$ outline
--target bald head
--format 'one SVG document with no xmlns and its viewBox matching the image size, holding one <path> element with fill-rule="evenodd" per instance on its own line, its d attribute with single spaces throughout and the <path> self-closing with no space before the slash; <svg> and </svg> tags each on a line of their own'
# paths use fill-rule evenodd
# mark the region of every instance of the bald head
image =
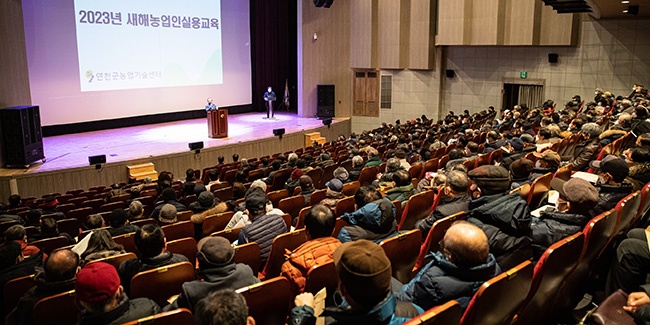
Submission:
<svg viewBox="0 0 650 325">
<path fill-rule="evenodd" d="M 44 265 L 45 274 L 48 282 L 58 282 L 71 279 L 75 277 L 77 272 L 77 268 L 79 265 L 79 256 L 70 249 L 61 249 L 53 252 L 49 255 Z"/>
<path fill-rule="evenodd" d="M 488 257 L 489 251 L 488 239 L 484 232 L 476 226 L 470 223 L 464 221 L 460 221 L 453 224 L 446 232 L 443 242 L 445 251 L 450 255 L 450 259 L 458 266 L 471 267 L 485 263 Z"/>
</svg>

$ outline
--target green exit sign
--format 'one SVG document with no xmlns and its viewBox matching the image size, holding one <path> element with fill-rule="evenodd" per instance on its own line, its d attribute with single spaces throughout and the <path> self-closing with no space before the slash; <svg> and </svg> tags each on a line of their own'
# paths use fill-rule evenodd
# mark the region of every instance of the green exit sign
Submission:
<svg viewBox="0 0 650 325">
<path fill-rule="evenodd" d="M 521 73 L 520 71 L 520 78 L 522 79 L 526 79 L 527 77 L 527 73 L 526 71 L 522 71 Z"/>
</svg>

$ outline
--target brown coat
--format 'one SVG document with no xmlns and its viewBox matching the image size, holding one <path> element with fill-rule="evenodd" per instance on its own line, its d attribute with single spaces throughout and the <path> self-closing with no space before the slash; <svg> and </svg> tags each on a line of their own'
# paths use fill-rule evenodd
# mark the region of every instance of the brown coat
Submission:
<svg viewBox="0 0 650 325">
<path fill-rule="evenodd" d="M 224 212 L 228 211 L 228 206 L 226 202 L 222 202 L 220 203 L 214 207 L 201 213 L 192 215 L 190 220 L 194 223 L 197 224 L 202 224 L 205 219 L 209 216 L 218 214 Z"/>
</svg>

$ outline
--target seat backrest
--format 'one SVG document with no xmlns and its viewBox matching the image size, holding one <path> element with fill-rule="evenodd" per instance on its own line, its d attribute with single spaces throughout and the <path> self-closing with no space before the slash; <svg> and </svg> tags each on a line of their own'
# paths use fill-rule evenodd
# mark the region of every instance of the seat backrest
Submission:
<svg viewBox="0 0 650 325">
<path fill-rule="evenodd" d="M 572 170 L 572 166 L 571 164 L 567 164 L 567 165 L 560 167 L 555 173 L 553 177 L 554 178 L 558 178 L 567 181 L 571 178 Z"/>
<path fill-rule="evenodd" d="M 444 154 L 439 160 L 438 165 L 438 169 L 443 169 L 446 167 L 447 161 L 448 163 L 450 159 L 448 154 Z"/>
<path fill-rule="evenodd" d="M 193 213 L 191 210 L 185 210 L 187 211 L 182 211 L 177 213 L 177 220 L 180 221 L 186 221 L 190 220 Z M 187 200 L 185 205 L 190 205 L 188 204 L 187 204 Z M 195 194 L 194 197 L 195 198 L 196 198 Z M 189 195 L 188 198 L 190 197 Z"/>
<path fill-rule="evenodd" d="M 435 195 L 434 191 L 429 190 L 414 195 L 409 198 L 405 207 L 404 207 L 398 228 L 400 230 L 409 230 L 414 228 L 417 221 L 428 216 L 431 210 Z"/>
<path fill-rule="evenodd" d="M 444 237 L 446 232 L 455 221 L 460 220 L 464 220 L 466 217 L 466 212 L 463 211 L 438 220 L 434 223 L 427 236 L 423 244 L 421 245 L 418 257 L 414 267 L 414 273 L 424 265 L 424 261 L 427 254 L 432 251 L 440 251 L 439 243 Z"/>
<path fill-rule="evenodd" d="M 215 215 L 209 216 L 204 219 L 202 226 L 202 236 L 204 237 L 218 231 L 224 230 L 228 224 L 234 214 L 231 210 L 227 212 L 222 213 Z"/>
<path fill-rule="evenodd" d="M 339 217 L 336 218 L 335 227 L 332 233 L 332 237 L 333 237 L 337 238 L 342 228 L 348 225 L 348 223 L 344 220 Z"/>
<path fill-rule="evenodd" d="M 639 210 L 641 196 L 638 191 L 628 195 L 624 198 L 616 205 L 615 209 L 618 215 L 617 217 L 618 221 L 617 232 L 618 235 L 622 235 L 630 229 L 634 223 Z"/>
<path fill-rule="evenodd" d="M 98 209 L 105 203 L 104 199 L 100 198 L 96 199 L 90 199 L 83 202 L 81 206 L 84 207 L 91 207 L 95 213 L 101 212 L 103 212 Z"/>
<path fill-rule="evenodd" d="M 420 176 L 419 178 L 424 178 L 426 172 L 436 172 L 438 168 L 438 158 L 432 158 L 425 162 L 425 163 Z"/>
<path fill-rule="evenodd" d="M 283 199 L 289 197 L 289 193 L 287 189 L 281 189 L 279 190 L 270 192 L 267 194 L 269 201 L 271 201 L 274 207 L 278 207 L 279 202 Z"/>
<path fill-rule="evenodd" d="M 3 293 L 3 297 L 4 309 L 5 314 L 9 314 L 16 306 L 21 297 L 30 289 L 36 285 L 34 281 L 34 274 L 30 275 L 12 279 L 4 285 Z"/>
<path fill-rule="evenodd" d="M 253 270 L 253 274 L 257 274 L 260 270 L 261 263 L 260 250 L 259 245 L 255 242 L 252 242 L 244 244 L 235 246 L 235 250 L 234 263 L 239 263 L 248 265 Z"/>
<path fill-rule="evenodd" d="M 310 205 L 314 205 L 319 203 L 324 199 L 326 198 L 326 189 L 320 189 L 322 190 L 317 190 L 313 192 L 310 198 Z"/>
<path fill-rule="evenodd" d="M 123 201 L 118 201 L 114 202 L 107 203 L 100 205 L 98 212 L 105 212 L 112 211 L 116 209 L 124 209 L 125 207 L 125 202 Z"/>
<path fill-rule="evenodd" d="M 196 264 L 197 250 L 197 243 L 195 239 L 191 237 L 188 238 L 184 238 L 170 241 L 167 242 L 167 251 L 168 251 L 174 254 L 178 254 L 183 255 L 188 258 L 191 264 Z"/>
<path fill-rule="evenodd" d="M 69 219 L 64 219 L 57 221 L 57 225 L 59 232 L 64 233 L 66 233 L 73 237 L 77 237 L 79 235 L 81 223 L 76 219 L 74 218 L 67 218 Z"/>
<path fill-rule="evenodd" d="M 300 195 L 293 196 L 280 200 L 280 201 L 277 207 L 282 211 L 290 215 L 292 220 L 297 220 L 301 209 L 305 207 L 305 196 L 298 194 Z"/>
<path fill-rule="evenodd" d="M 77 324 L 79 311 L 75 302 L 75 290 L 70 290 L 72 291 L 65 292 L 44 298 L 40 300 L 34 305 L 33 314 L 33 325 L 46 325 L 53 324 L 55 319 L 57 324 Z"/>
<path fill-rule="evenodd" d="M 122 245 L 124 246 L 124 250 L 127 252 L 132 252 L 136 254 L 137 256 L 138 252 L 137 248 L 135 245 L 134 239 L 135 233 L 128 233 L 126 234 L 125 234 L 113 237 L 113 239 L 117 244 Z"/>
<path fill-rule="evenodd" d="M 275 278 L 236 290 L 243 295 L 249 308 L 249 315 L 253 317 L 258 325 L 277 325 L 286 323 L 288 313 L 293 301 L 294 296 L 291 291 L 289 281 L 283 277 L 275 277 Z"/>
<path fill-rule="evenodd" d="M 416 163 L 411 166 L 408 171 L 409 173 L 411 178 L 419 179 L 423 169 L 423 165 L 420 161 L 419 163 Z"/>
<path fill-rule="evenodd" d="M 189 237 L 194 237 L 194 224 L 190 221 L 180 221 L 170 225 L 166 225 L 161 227 L 164 233 L 166 238 L 169 241 Z"/>
<path fill-rule="evenodd" d="M 323 288 L 327 288 L 327 296 L 330 297 L 338 287 L 338 276 L 336 272 L 334 262 L 331 261 L 327 263 L 313 266 L 307 273 L 304 292 L 309 292 L 315 294 Z"/>
<path fill-rule="evenodd" d="M 69 213 L 67 212 L 76 208 L 76 205 L 72 203 L 65 203 L 57 206 L 56 209 L 57 212 L 61 212 L 65 214 Z"/>
<path fill-rule="evenodd" d="M 223 237 L 229 240 L 231 243 L 238 239 L 239 234 L 243 228 L 244 227 L 238 227 L 230 229 L 226 229 L 210 234 L 210 236 L 218 236 Z"/>
<path fill-rule="evenodd" d="M 306 175 L 310 177 L 312 180 L 312 182 L 316 188 L 320 188 L 321 179 L 323 174 L 323 169 L 319 167 L 317 167 L 307 172 Z"/>
<path fill-rule="evenodd" d="M 311 205 L 300 210 L 299 216 L 295 226 L 295 229 L 301 229 L 305 227 L 304 220 L 307 213 L 312 207 Z"/>
<path fill-rule="evenodd" d="M 562 283 L 567 277 L 577 264 L 584 245 L 584 234 L 580 232 L 559 241 L 550 246 L 543 254 L 535 267 L 531 287 L 523 305 L 524 306 L 517 315 L 517 324 L 545 324 L 555 315 L 551 315 L 550 310 Z"/>
<path fill-rule="evenodd" d="M 155 219 L 151 218 L 144 218 L 146 219 L 141 219 L 130 222 L 130 224 L 137 226 L 141 228 L 145 225 L 150 224 L 157 224 L 157 222 Z"/>
<path fill-rule="evenodd" d="M 352 181 L 354 182 L 350 182 L 343 185 L 342 193 L 346 196 L 354 196 L 359 189 L 360 187 L 360 182 L 358 181 Z"/>
<path fill-rule="evenodd" d="M 398 235 L 382 241 L 380 244 L 387 256 L 391 262 L 392 272 L 393 277 L 403 283 L 408 283 L 411 278 L 413 268 L 418 257 L 420 248 L 422 241 L 422 235 L 420 229 L 415 229 L 404 232 L 400 232 Z"/>
<path fill-rule="evenodd" d="M 130 297 L 133 298 L 145 297 L 151 299 L 162 306 L 167 305 L 167 299 L 181 292 L 183 283 L 195 280 L 195 269 L 193 264 L 188 262 L 181 262 L 137 273 L 131 280 L 130 289 Z"/>
<path fill-rule="evenodd" d="M 432 308 L 404 323 L 404 325 L 456 325 L 460 323 L 460 320 L 463 314 L 463 309 L 456 300 L 451 300 L 443 304 Z"/>
<path fill-rule="evenodd" d="M 350 213 L 355 211 L 355 204 L 354 197 L 347 197 L 342 199 L 337 202 L 334 211 L 335 215 L 337 218 L 341 216 L 345 213 Z"/>
<path fill-rule="evenodd" d="M 525 299 L 531 285 L 533 270 L 533 265 L 531 261 L 526 261 L 511 269 L 498 275 L 484 283 L 474 295 L 467 307 L 460 324 L 477 324 L 494 325 L 509 324 Z"/>
<path fill-rule="evenodd" d="M 212 189 L 213 186 L 210 187 L 213 192 L 213 195 L 221 201 L 224 202 L 231 199 L 233 197 L 234 193 L 233 188 L 230 186 L 215 190 L 213 190 Z"/>
<path fill-rule="evenodd" d="M 361 186 L 369 185 L 376 179 L 377 171 L 378 170 L 376 166 L 370 166 L 362 169 L 360 173 L 358 181 L 360 182 Z"/>
<path fill-rule="evenodd" d="M 650 183 L 648 183 L 642 188 L 641 193 L 641 202 L 642 202 L 639 208 L 639 218 L 645 216 L 650 209 Z"/>
<path fill-rule="evenodd" d="M 102 258 L 88 262 L 89 264 L 91 263 L 100 262 L 104 262 L 113 266 L 117 269 L 118 269 L 121 263 L 127 260 L 133 259 L 137 258 L 136 254 L 132 252 L 126 252 L 128 253 L 124 253 L 104 258 Z"/>
<path fill-rule="evenodd" d="M 248 175 L 248 180 L 250 181 L 254 181 L 258 179 L 260 179 L 264 177 L 264 170 L 260 169 L 256 169 L 251 171 L 250 171 Z"/>
<path fill-rule="evenodd" d="M 0 223 L 0 233 L 4 234 L 5 231 L 11 227 L 15 225 L 19 225 L 21 223 L 18 221 L 8 221 Z"/>
<path fill-rule="evenodd" d="M 272 184 L 271 185 L 268 189 L 268 191 L 274 191 L 278 190 L 283 189 L 286 182 L 290 177 L 292 170 L 287 168 L 283 169 L 281 169 L 277 171 L 274 175 Z"/>
<path fill-rule="evenodd" d="M 333 174 L 334 170 L 339 167 L 335 164 L 333 164 L 327 166 L 323 168 L 323 172 L 321 176 L 320 183 L 319 187 L 317 188 L 323 189 L 325 188 L 325 184 L 334 177 Z"/>
<path fill-rule="evenodd" d="M 552 173 L 548 173 L 539 177 L 533 181 L 527 200 L 527 204 L 531 210 L 533 210 L 539 207 L 541 203 L 548 194 L 550 187 L 550 183 L 553 176 Z"/>
<path fill-rule="evenodd" d="M 280 275 L 281 267 L 285 260 L 285 253 L 288 251 L 292 251 L 302 244 L 307 241 L 306 228 L 293 231 L 278 235 L 273 240 L 269 256 L 263 271 L 262 272 L 266 279 L 278 276 Z"/>
<path fill-rule="evenodd" d="M 66 217 L 69 218 L 74 218 L 78 220 L 79 220 L 79 222 L 83 224 L 86 220 L 87 217 L 94 212 L 93 208 L 89 207 L 81 207 L 83 208 L 79 208 L 71 210 L 66 213 Z"/>
<path fill-rule="evenodd" d="M 578 263 L 576 267 L 566 279 L 557 296 L 552 310 L 555 312 L 563 312 L 571 310 L 579 301 L 583 296 L 582 294 L 587 287 L 591 270 L 599 270 L 597 259 L 615 233 L 617 220 L 615 211 L 613 209 L 602 213 L 594 218 L 587 224 L 583 230 L 584 238 L 585 243 Z M 606 263 L 610 264 L 610 259 L 606 258 Z"/>
<path fill-rule="evenodd" d="M 69 243 L 67 238 L 63 236 L 58 236 L 56 237 L 48 238 L 30 242 L 30 245 L 33 245 L 39 248 L 44 254 L 49 254 L 55 249 L 68 245 Z"/>
<path fill-rule="evenodd" d="M 192 315 L 191 311 L 185 308 L 176 309 L 160 313 L 152 316 L 141 318 L 140 319 L 125 323 L 124 325 L 151 324 L 156 325 L 179 325 L 194 324 L 193 313 Z"/>
</svg>

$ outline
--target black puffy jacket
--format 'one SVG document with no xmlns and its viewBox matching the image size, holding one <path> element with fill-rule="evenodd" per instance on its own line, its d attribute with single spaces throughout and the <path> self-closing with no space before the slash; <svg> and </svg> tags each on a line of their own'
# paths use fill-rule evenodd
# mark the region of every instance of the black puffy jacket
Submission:
<svg viewBox="0 0 650 325">
<path fill-rule="evenodd" d="M 584 226 L 588 223 L 591 217 L 585 215 L 572 213 L 554 212 L 542 212 L 539 218 L 535 218 L 531 226 L 531 235 L 537 252 L 537 248 L 542 253 L 552 244 L 560 240 L 583 230 Z"/>
<path fill-rule="evenodd" d="M 468 221 L 478 226 L 486 233 L 490 247 L 490 252 L 495 256 L 497 261 L 502 268 L 506 270 L 511 268 L 524 261 L 532 258 L 532 253 L 531 240 L 528 236 L 531 219 L 530 212 L 526 203 L 520 196 L 518 192 L 511 194 L 499 194 L 484 196 L 470 201 L 468 206 L 470 210 Z"/>
</svg>

